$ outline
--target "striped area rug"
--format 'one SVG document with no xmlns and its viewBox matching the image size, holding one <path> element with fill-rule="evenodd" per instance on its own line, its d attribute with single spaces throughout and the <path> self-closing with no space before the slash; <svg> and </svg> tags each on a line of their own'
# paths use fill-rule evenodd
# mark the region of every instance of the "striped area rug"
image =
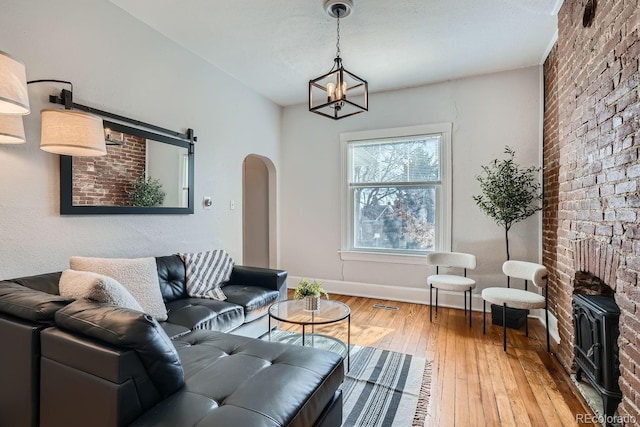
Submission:
<svg viewBox="0 0 640 427">
<path fill-rule="evenodd" d="M 424 426 L 428 408 L 430 395 L 432 362 L 424 359 L 406 354 L 369 347 L 351 345 L 351 370 L 345 373 L 345 379 L 341 387 L 343 391 L 343 427 L 409 427 Z M 301 334 L 276 329 L 271 336 L 271 340 L 297 345 L 301 344 Z M 334 340 L 322 341 L 322 335 L 316 337 L 315 345 L 344 355 L 345 346 Z M 269 336 L 262 338 L 268 340 Z"/>
<path fill-rule="evenodd" d="M 431 361 L 405 354 L 368 347 L 353 346 L 351 352 L 351 370 L 346 373 L 345 381 L 341 387 L 343 391 L 343 427 L 401 427 L 422 426 L 428 405 L 431 375 Z"/>
</svg>

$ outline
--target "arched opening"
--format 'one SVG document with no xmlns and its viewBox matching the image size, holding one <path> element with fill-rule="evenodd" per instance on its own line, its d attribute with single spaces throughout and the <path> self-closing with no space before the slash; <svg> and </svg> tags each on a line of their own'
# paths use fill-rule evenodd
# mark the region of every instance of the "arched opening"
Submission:
<svg viewBox="0 0 640 427">
<path fill-rule="evenodd" d="M 252 154 L 246 157 L 243 162 L 243 265 L 274 268 L 277 266 L 276 226 L 276 173 L 274 164 L 269 158 Z"/>
</svg>

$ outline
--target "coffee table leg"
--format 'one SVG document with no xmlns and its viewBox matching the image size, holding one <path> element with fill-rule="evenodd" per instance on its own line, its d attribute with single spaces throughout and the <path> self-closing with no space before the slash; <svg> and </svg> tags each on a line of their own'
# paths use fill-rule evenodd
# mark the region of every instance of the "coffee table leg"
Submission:
<svg viewBox="0 0 640 427">
<path fill-rule="evenodd" d="M 305 326 L 303 323 L 302 328 L 302 346 L 305 346 Z"/>
<path fill-rule="evenodd" d="M 315 348 L 315 312 L 313 312 L 311 313 L 312 319 L 312 324 L 311 322 L 312 331 L 311 342 L 311 346 Z"/>
<path fill-rule="evenodd" d="M 268 319 L 268 327 L 269 341 L 271 341 L 271 331 L 272 333 L 271 324 L 271 317 L 269 314 Z"/>
<path fill-rule="evenodd" d="M 350 369 L 350 313 L 347 318 L 348 322 L 348 337 L 347 356 L 347 373 Z"/>
</svg>

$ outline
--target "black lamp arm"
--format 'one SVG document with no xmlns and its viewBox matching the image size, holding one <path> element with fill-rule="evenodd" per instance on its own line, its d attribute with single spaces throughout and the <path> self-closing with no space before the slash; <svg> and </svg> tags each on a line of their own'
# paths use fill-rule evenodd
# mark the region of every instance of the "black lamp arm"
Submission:
<svg viewBox="0 0 640 427">
<path fill-rule="evenodd" d="M 155 130 L 182 139 L 189 140 L 193 145 L 197 140 L 192 129 L 188 129 L 187 133 L 183 133 L 171 130 L 126 117 L 73 102 L 73 83 L 69 81 L 54 79 L 40 79 L 28 81 L 27 84 L 46 82 L 68 84 L 72 90 L 63 89 L 59 96 L 49 95 L 49 102 L 57 104 L 64 105 L 66 109 L 75 109 L 96 114 L 105 117 Z"/>
<path fill-rule="evenodd" d="M 128 123 L 147 128 L 182 139 L 189 140 L 194 142 L 198 139 L 193 136 L 193 132 L 189 133 L 182 133 L 140 121 L 102 110 L 73 102 L 72 101 L 72 95 L 70 91 L 63 89 L 58 97 L 54 95 L 50 95 L 49 100 L 52 103 L 64 105 L 66 109 L 74 109 L 91 113 Z"/>
<path fill-rule="evenodd" d="M 37 83 L 46 82 L 61 83 L 70 85 L 71 89 L 72 92 L 73 90 L 73 86 L 72 82 L 68 81 L 61 80 L 57 79 L 40 79 L 36 80 L 32 80 L 27 82 L 27 84 Z"/>
</svg>

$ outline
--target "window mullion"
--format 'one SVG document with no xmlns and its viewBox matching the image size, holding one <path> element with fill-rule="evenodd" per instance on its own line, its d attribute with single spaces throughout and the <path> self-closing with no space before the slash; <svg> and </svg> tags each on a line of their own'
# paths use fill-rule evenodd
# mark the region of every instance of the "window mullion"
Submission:
<svg viewBox="0 0 640 427">
<path fill-rule="evenodd" d="M 350 182 L 349 185 L 350 188 L 365 188 L 388 187 L 413 187 L 436 186 L 443 184 L 441 181 L 417 181 L 415 182 L 389 182 L 361 183 L 356 183 Z"/>
</svg>

